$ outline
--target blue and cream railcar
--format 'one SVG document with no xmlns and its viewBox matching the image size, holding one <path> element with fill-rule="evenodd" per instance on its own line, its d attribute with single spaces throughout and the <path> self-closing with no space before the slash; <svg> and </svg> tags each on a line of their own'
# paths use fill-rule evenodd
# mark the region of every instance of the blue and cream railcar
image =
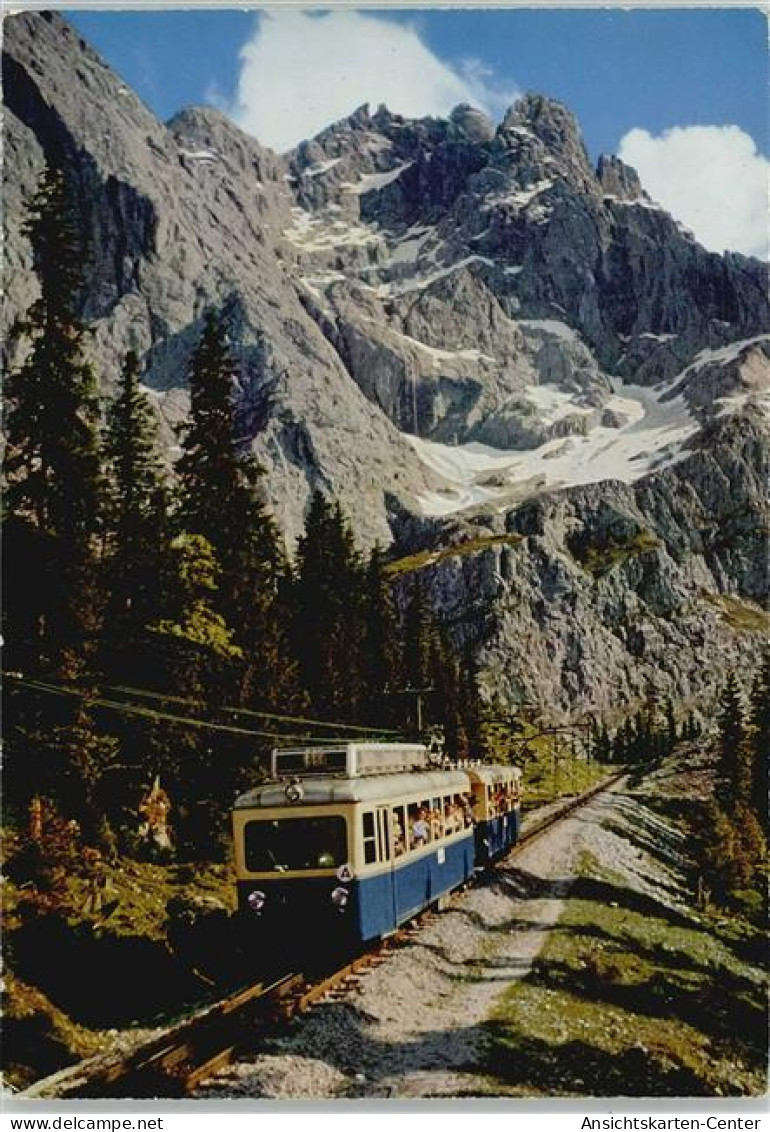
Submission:
<svg viewBox="0 0 770 1132">
<path fill-rule="evenodd" d="M 476 842 L 476 857 L 478 865 L 486 865 L 507 853 L 517 842 L 520 829 L 521 771 L 514 766 L 473 766 L 468 772 L 471 783 Z"/>
<path fill-rule="evenodd" d="M 274 775 L 291 773 L 291 778 L 271 782 L 238 798 L 234 812 L 234 838 L 240 909 L 258 921 L 266 937 L 351 947 L 381 937 L 467 880 L 473 874 L 475 853 L 469 772 L 430 768 L 426 748 L 403 745 L 349 744 L 336 750 L 274 753 Z"/>
</svg>

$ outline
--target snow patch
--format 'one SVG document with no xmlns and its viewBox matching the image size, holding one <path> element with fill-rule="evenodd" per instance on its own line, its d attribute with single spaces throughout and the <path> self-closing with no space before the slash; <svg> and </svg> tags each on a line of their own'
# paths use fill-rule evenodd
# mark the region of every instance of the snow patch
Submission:
<svg viewBox="0 0 770 1132">
<path fill-rule="evenodd" d="M 354 195 L 363 195 L 373 191 L 380 190 L 397 179 L 403 171 L 413 165 L 413 161 L 408 161 L 387 172 L 381 173 L 364 174 L 356 183 L 344 182 L 341 187 L 345 191 Z"/>
<path fill-rule="evenodd" d="M 725 363 L 735 360 L 748 348 L 765 343 L 770 344 L 770 334 L 766 334 L 747 339 L 738 340 L 719 348 L 707 348 L 701 351 L 685 369 L 678 376 L 679 380 L 690 373 L 713 363 Z"/>
<path fill-rule="evenodd" d="M 302 170 L 302 175 L 307 177 L 314 178 L 324 174 L 340 163 L 342 159 L 339 157 L 316 163 Z"/>
<path fill-rule="evenodd" d="M 307 251 L 327 251 L 338 247 L 351 246 L 361 246 L 374 243 L 383 243 L 383 236 L 372 227 L 348 221 L 327 218 L 316 215 L 299 208 L 293 208 L 294 224 L 283 231 L 284 237 L 297 246 Z"/>
<path fill-rule="evenodd" d="M 528 386 L 524 392 L 525 399 L 537 409 L 539 418 L 545 423 L 549 424 L 573 415 L 589 415 L 597 410 L 581 405 L 574 400 L 573 394 L 564 390 L 554 383 L 541 383 L 540 385 Z"/>
<path fill-rule="evenodd" d="M 455 350 L 449 350 L 432 347 L 408 335 L 395 331 L 390 331 L 394 336 L 430 355 L 434 361 L 434 366 L 438 366 L 440 362 L 469 361 L 477 362 L 484 361 L 493 363 L 497 360 L 476 349 L 470 348 Z"/>
<path fill-rule="evenodd" d="M 554 183 L 552 179 L 544 179 L 524 189 L 518 189 L 501 193 L 497 193 L 487 198 L 483 207 L 484 211 L 506 204 L 514 205 L 519 210 L 523 209 L 542 193 L 551 188 Z"/>
<path fill-rule="evenodd" d="M 220 160 L 220 155 L 217 151 L 204 149 L 198 150 L 190 150 L 179 148 L 179 154 L 187 160 L 200 162 L 206 164 L 212 164 Z"/>
<path fill-rule="evenodd" d="M 581 341 L 577 332 L 562 321 L 550 319 L 516 319 L 516 325 L 527 331 L 540 331 L 551 335 L 564 341 L 577 342 Z"/>
<path fill-rule="evenodd" d="M 401 239 L 393 247 L 387 265 L 397 265 L 412 264 L 416 262 L 423 246 L 435 231 L 435 226 L 410 228 Z"/>
<path fill-rule="evenodd" d="M 489 258 L 478 255 L 470 255 L 446 267 L 424 276 L 402 284 L 392 284 L 386 285 L 392 294 L 401 294 L 424 289 L 436 282 L 473 263 L 481 263 L 488 266 L 495 267 L 495 261 Z"/>
<path fill-rule="evenodd" d="M 664 404 L 659 398 L 670 385 L 654 390 L 644 386 L 626 385 L 613 378 L 614 393 L 605 406 L 630 418 L 621 428 L 599 426 L 586 436 L 554 439 L 532 450 L 500 450 L 476 443 L 452 447 L 410 436 L 408 440 L 424 463 L 447 481 L 446 491 L 423 494 L 420 498 L 421 512 L 427 516 L 442 516 L 482 503 L 495 503 L 503 509 L 515 498 L 522 498 L 541 490 L 612 480 L 632 482 L 654 470 L 674 464 L 686 456 L 685 442 L 700 430 L 682 395 Z M 483 482 L 492 472 L 502 487 Z M 549 398 L 553 407 L 553 390 L 541 391 L 539 396 Z"/>
</svg>

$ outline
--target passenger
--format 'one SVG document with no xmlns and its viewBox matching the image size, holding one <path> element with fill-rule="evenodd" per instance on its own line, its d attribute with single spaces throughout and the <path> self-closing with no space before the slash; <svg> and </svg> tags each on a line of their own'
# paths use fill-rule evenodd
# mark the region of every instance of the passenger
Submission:
<svg viewBox="0 0 770 1132">
<path fill-rule="evenodd" d="M 441 811 L 438 809 L 431 809 L 429 819 L 432 840 L 442 837 L 443 829 L 442 816 Z"/>
<path fill-rule="evenodd" d="M 456 820 L 453 806 L 448 802 L 444 807 L 444 824 L 445 834 L 448 836 L 456 832 L 457 830 Z"/>
<path fill-rule="evenodd" d="M 412 825 L 412 843 L 415 848 L 428 843 L 430 839 L 430 830 L 425 809 L 421 807 L 418 811 L 417 816 Z"/>
<path fill-rule="evenodd" d="M 466 829 L 473 825 L 474 819 L 472 804 L 466 795 L 462 796 L 460 804 L 462 809 L 463 823 Z"/>
</svg>

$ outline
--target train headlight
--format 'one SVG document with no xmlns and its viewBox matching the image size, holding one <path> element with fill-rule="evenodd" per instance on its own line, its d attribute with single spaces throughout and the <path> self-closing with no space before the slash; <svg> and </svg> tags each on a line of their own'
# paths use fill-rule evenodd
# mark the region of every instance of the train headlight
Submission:
<svg viewBox="0 0 770 1132">
<path fill-rule="evenodd" d="M 301 801 L 304 795 L 304 791 L 301 785 L 294 783 L 290 783 L 285 790 L 285 796 L 289 802 L 294 803 Z"/>
<path fill-rule="evenodd" d="M 260 915 L 265 905 L 267 897 L 265 893 L 259 890 L 256 890 L 251 892 L 247 898 L 247 903 L 251 911 L 256 915 Z"/>
<path fill-rule="evenodd" d="M 338 912 L 343 913 L 348 905 L 349 899 L 349 890 L 342 886 L 336 886 L 331 893 L 331 900 Z"/>
</svg>

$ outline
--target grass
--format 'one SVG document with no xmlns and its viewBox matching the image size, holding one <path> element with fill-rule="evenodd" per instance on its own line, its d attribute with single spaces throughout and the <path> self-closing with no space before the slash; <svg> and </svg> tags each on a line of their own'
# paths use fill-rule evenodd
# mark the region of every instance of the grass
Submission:
<svg viewBox="0 0 770 1132">
<path fill-rule="evenodd" d="M 525 809 L 530 809 L 575 794 L 579 794 L 588 790 L 609 775 L 613 768 L 598 763 L 572 758 L 555 761 L 547 754 L 536 758 L 525 767 L 524 774 L 524 787 Z"/>
<path fill-rule="evenodd" d="M 722 620 L 736 632 L 770 632 L 770 612 L 744 599 L 731 595 L 704 594 L 703 599 L 717 611 Z"/>
<path fill-rule="evenodd" d="M 748 1096 L 764 1094 L 766 1086 L 766 980 L 759 969 L 740 958 L 740 931 L 717 921 L 683 915 L 625 886 L 625 882 L 586 854 L 563 917 L 528 976 L 507 991 L 487 1027 L 486 1069 L 490 1091 L 512 1095 L 677 1096 Z"/>
<path fill-rule="evenodd" d="M 615 567 L 624 563 L 633 557 L 658 548 L 661 541 L 650 532 L 642 530 L 632 535 L 621 537 L 616 536 L 602 545 L 594 543 L 576 543 L 572 548 L 573 557 L 584 570 L 596 577 L 602 577 Z"/>
<path fill-rule="evenodd" d="M 20 889 L 9 880 L 4 886 L 4 953 L 7 965 L 3 1006 L 5 1079 L 17 1089 L 103 1048 L 110 1040 L 105 1031 L 114 1028 L 154 1025 L 213 994 L 216 978 L 227 978 L 229 965 L 236 963 L 226 917 L 187 931 L 184 927 L 168 932 L 167 904 L 173 900 L 210 897 L 231 912 L 235 903 L 232 867 L 217 864 L 163 865 L 124 859 L 106 864 L 99 908 L 91 909 L 93 891 L 85 877 L 68 875 L 52 909 L 38 902 L 29 888 Z"/>
<path fill-rule="evenodd" d="M 481 553 L 495 546 L 514 546 L 522 543 L 522 536 L 513 534 L 502 534 L 489 536 L 479 536 L 457 544 L 418 552 L 395 560 L 385 565 L 385 574 L 392 578 L 416 572 L 449 559 L 466 557 Z"/>
<path fill-rule="evenodd" d="M 165 941 L 166 905 L 172 898 L 188 894 L 219 899 L 231 912 L 235 907 L 235 886 L 234 873 L 231 866 L 206 863 L 191 865 L 162 865 L 122 858 L 104 866 L 104 884 L 101 910 L 93 912 L 87 910 L 90 889 L 88 879 L 71 874 L 66 881 L 66 895 L 67 919 L 72 926 L 83 924 L 94 930 L 107 930 L 117 936 L 141 937 L 160 942 Z M 11 882 L 4 886 L 3 907 L 6 933 L 20 926 L 23 894 Z"/>
<path fill-rule="evenodd" d="M 23 1089 L 40 1076 L 47 1076 L 77 1060 L 83 1059 L 98 1052 L 103 1045 L 101 1037 L 89 1029 L 76 1024 L 41 992 L 8 972 L 4 980 L 3 997 L 3 1026 L 4 1050 L 3 1081 L 15 1089 Z"/>
</svg>

